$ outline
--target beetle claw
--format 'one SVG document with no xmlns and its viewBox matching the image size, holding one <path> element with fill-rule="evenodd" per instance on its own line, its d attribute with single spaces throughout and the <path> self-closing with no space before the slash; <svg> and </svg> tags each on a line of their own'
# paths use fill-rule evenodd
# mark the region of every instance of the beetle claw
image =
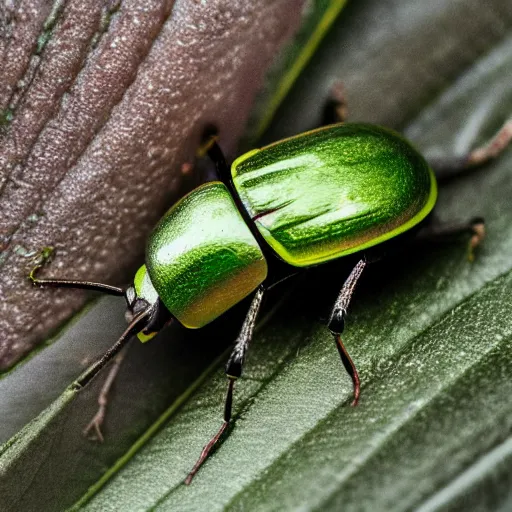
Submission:
<svg viewBox="0 0 512 512">
<path fill-rule="evenodd" d="M 480 244 L 485 237 L 485 225 L 482 219 L 477 219 L 472 223 L 472 227 L 473 233 L 470 239 L 468 246 L 468 261 L 473 262 L 475 258 L 475 250 Z"/>
<path fill-rule="evenodd" d="M 92 441 L 97 441 L 103 443 L 104 439 L 101 429 L 105 416 L 105 406 L 100 406 L 97 412 L 90 422 L 83 431 L 83 436 Z"/>
</svg>

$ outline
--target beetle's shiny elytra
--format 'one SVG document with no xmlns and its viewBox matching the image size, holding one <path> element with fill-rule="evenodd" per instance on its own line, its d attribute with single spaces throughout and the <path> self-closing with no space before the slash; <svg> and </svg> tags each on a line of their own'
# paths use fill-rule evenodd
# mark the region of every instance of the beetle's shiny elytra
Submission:
<svg viewBox="0 0 512 512">
<path fill-rule="evenodd" d="M 233 182 L 244 205 L 265 240 L 285 262 L 298 267 L 305 267 L 321 263 L 371 247 L 404 232 L 419 223 L 433 208 L 437 195 L 436 180 L 423 157 L 406 141 L 394 132 L 374 126 L 359 124 L 340 124 L 305 133 L 241 156 L 232 165 Z"/>
<path fill-rule="evenodd" d="M 437 195 L 436 180 L 423 157 L 404 139 L 390 130 L 363 124 L 338 124 L 299 135 L 243 155 L 234 162 L 231 169 L 233 183 L 243 205 L 264 240 L 282 260 L 293 266 L 305 267 L 326 262 L 376 245 L 408 230 L 425 218 L 434 206 Z M 188 328 L 197 328 L 207 324 L 252 292 L 267 276 L 267 267 L 258 243 L 244 222 L 225 186 L 219 182 L 212 182 L 199 187 L 175 204 L 162 219 L 150 236 L 147 248 L 147 268 L 150 279 L 158 295 L 172 314 Z"/>
</svg>

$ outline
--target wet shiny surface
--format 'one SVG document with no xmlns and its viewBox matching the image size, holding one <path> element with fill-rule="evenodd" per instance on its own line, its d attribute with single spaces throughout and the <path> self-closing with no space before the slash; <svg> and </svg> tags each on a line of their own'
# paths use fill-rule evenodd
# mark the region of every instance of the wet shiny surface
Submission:
<svg viewBox="0 0 512 512">
<path fill-rule="evenodd" d="M 282 259 L 292 265 L 301 267 L 321 263 L 375 245 L 409 229 L 423 219 L 434 206 L 437 194 L 435 179 L 424 159 L 409 143 L 393 132 L 379 127 L 361 124 L 340 124 L 320 129 L 247 153 L 234 162 L 232 168 L 233 181 L 242 201 L 263 237 Z"/>
<path fill-rule="evenodd" d="M 183 325 L 190 328 L 199 328 L 216 318 L 245 297 L 265 279 L 267 272 L 267 265 L 259 246 L 237 209 L 227 188 L 221 182 L 211 182 L 197 188 L 173 206 L 156 227 L 149 239 L 147 251 L 147 267 L 152 282 L 164 304 Z"/>
</svg>

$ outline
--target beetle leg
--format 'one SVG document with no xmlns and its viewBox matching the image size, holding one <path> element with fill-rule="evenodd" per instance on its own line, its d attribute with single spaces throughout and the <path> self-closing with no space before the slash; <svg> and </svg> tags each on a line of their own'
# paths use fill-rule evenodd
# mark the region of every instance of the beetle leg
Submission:
<svg viewBox="0 0 512 512">
<path fill-rule="evenodd" d="M 235 381 L 241 376 L 247 350 L 252 338 L 257 318 L 263 299 L 265 289 L 262 284 L 257 290 L 254 296 L 235 344 L 226 366 L 226 372 L 228 379 L 228 387 L 224 409 L 224 419 L 222 425 L 219 430 L 203 448 L 199 458 L 185 480 L 185 484 L 189 485 L 200 468 L 210 454 L 212 450 L 229 426 L 232 414 L 233 391 Z"/>
<path fill-rule="evenodd" d="M 126 353 L 125 348 L 134 335 L 145 329 L 155 317 L 159 303 L 154 307 L 149 307 L 135 316 L 125 331 L 113 346 L 91 367 L 74 383 L 75 389 L 81 389 L 114 357 L 114 363 L 99 394 L 98 401 L 99 407 L 97 412 L 91 421 L 82 433 L 86 436 L 94 429 L 94 436 L 89 439 L 104 441 L 100 428 L 105 418 L 108 395 Z M 103 292 L 111 295 L 126 296 L 126 289 L 96 282 L 47 278 L 42 279 L 36 276 L 41 268 L 50 260 L 53 253 L 53 248 L 46 248 L 37 256 L 36 263 L 28 277 L 34 286 L 45 287 L 59 287 L 85 289 Z"/>
<path fill-rule="evenodd" d="M 429 159 L 429 163 L 439 180 L 446 180 L 454 177 L 467 171 L 487 163 L 501 154 L 512 140 L 512 118 L 507 120 L 497 133 L 485 144 L 471 151 L 466 155 L 460 157 L 444 158 L 435 158 Z"/>
<path fill-rule="evenodd" d="M 331 124 L 345 122 L 348 116 L 348 109 L 343 84 L 341 81 L 336 81 L 331 88 L 329 97 L 325 103 L 322 115 L 322 126 L 330 125 Z"/>
<path fill-rule="evenodd" d="M 207 149 L 207 153 L 210 159 L 211 159 L 215 166 L 218 177 L 224 184 L 231 188 L 231 177 L 230 168 L 223 152 L 217 141 L 217 137 L 212 137 L 209 144 Z"/>
<path fill-rule="evenodd" d="M 115 362 L 113 367 L 109 373 L 98 398 L 99 408 L 97 412 L 91 421 L 84 430 L 83 434 L 87 437 L 91 430 L 95 430 L 95 437 L 90 437 L 91 440 L 103 441 L 103 437 L 100 429 L 105 417 L 108 393 L 116 377 L 126 352 L 126 347 L 135 334 L 145 329 L 151 317 L 151 307 L 137 315 L 128 326 L 124 332 L 112 347 L 105 352 L 103 356 L 79 377 L 72 386 L 79 391 L 92 380 L 98 373 L 111 359 L 115 358 Z"/>
<path fill-rule="evenodd" d="M 207 125 L 204 130 L 200 144 L 196 152 L 196 157 L 201 158 L 207 155 L 215 166 L 215 179 L 222 181 L 227 186 L 229 190 L 233 192 L 231 177 L 230 167 L 227 162 L 226 158 L 218 142 L 218 129 L 212 125 Z"/>
<path fill-rule="evenodd" d="M 219 130 L 215 125 L 211 124 L 207 124 L 204 128 L 201 137 L 200 143 L 196 151 L 196 157 L 203 158 L 209 151 L 211 146 L 217 139 L 219 134 Z"/>
<path fill-rule="evenodd" d="M 103 442 L 103 437 L 100 428 L 105 418 L 107 402 L 107 396 L 117 375 L 118 371 L 126 353 L 126 349 L 128 344 L 135 334 L 144 330 L 149 323 L 152 315 L 152 308 L 149 308 L 137 314 L 123 333 L 113 346 L 105 352 L 103 356 L 80 376 L 73 384 L 74 389 L 79 390 L 89 383 L 110 360 L 114 359 L 114 365 L 109 373 L 105 382 L 100 392 L 98 399 L 99 409 L 91 421 L 84 430 L 83 434 L 87 437 L 90 431 L 94 430 L 95 434 L 89 439 Z"/>
<path fill-rule="evenodd" d="M 480 244 L 485 237 L 485 223 L 483 218 L 479 217 L 475 217 L 466 222 L 458 223 L 445 223 L 433 222 L 422 229 L 417 236 L 419 240 L 438 240 L 447 237 L 452 237 L 463 234 L 471 235 L 468 245 L 468 261 L 474 261 L 474 251 Z"/>
<path fill-rule="evenodd" d="M 117 355 L 114 359 L 113 363 L 98 396 L 98 409 L 95 415 L 83 431 L 84 436 L 93 441 L 103 442 L 104 440 L 101 430 L 101 427 L 105 419 L 108 401 L 108 395 L 116 378 L 123 361 L 125 358 L 130 345 L 128 343 Z"/>
<path fill-rule="evenodd" d="M 341 336 L 344 329 L 344 324 L 350 302 L 357 283 L 367 263 L 366 259 L 361 259 L 355 266 L 344 283 L 332 310 L 329 321 L 328 327 L 334 337 L 339 354 L 343 365 L 353 381 L 354 397 L 353 401 L 351 405 L 354 406 L 358 403 L 360 392 L 360 381 L 357 369 L 346 349 L 342 341 Z"/>
</svg>

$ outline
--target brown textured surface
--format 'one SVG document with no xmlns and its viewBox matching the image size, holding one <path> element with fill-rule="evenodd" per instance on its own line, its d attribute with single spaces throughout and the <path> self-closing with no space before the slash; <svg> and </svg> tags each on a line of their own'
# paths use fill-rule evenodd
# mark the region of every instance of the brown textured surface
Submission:
<svg viewBox="0 0 512 512">
<path fill-rule="evenodd" d="M 51 244 L 59 251 L 48 274 L 121 283 L 140 258 L 147 232 L 170 204 L 180 185 L 180 165 L 192 157 L 202 126 L 213 121 L 220 127 L 225 150 L 232 151 L 243 129 L 252 100 L 276 51 L 299 24 L 302 1 L 294 0 L 254 2 L 219 0 L 207 3 L 184 1 L 90 1 L 70 0 L 60 12 L 47 43 L 37 56 L 37 43 L 50 7 L 48 2 L 20 2 L 20 12 L 4 7 L 1 13 L 0 76 L 0 108 L 12 107 L 14 120 L 0 133 L 0 280 L 0 369 L 8 368 L 83 303 L 83 294 L 63 290 L 41 291 L 32 289 L 26 278 L 31 265 L 30 255 Z"/>
<path fill-rule="evenodd" d="M 0 109 L 6 108 L 9 104 L 18 82 L 27 73 L 31 58 L 36 48 L 38 35 L 41 33 L 44 22 L 51 10 L 52 2 L 48 0 L 43 2 L 39 2 L 31 0 L 21 0 L 15 8 L 14 2 L 2 2 L 0 9 Z"/>
</svg>

